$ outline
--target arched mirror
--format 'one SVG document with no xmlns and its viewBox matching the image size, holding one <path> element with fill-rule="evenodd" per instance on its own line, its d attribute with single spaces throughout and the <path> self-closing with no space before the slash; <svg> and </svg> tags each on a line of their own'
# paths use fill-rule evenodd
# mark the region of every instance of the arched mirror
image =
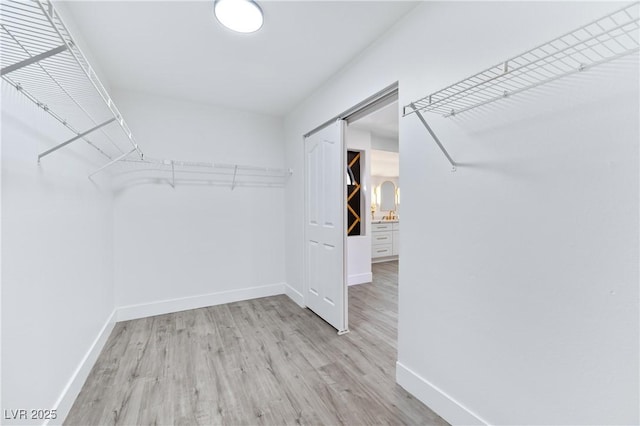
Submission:
<svg viewBox="0 0 640 426">
<path fill-rule="evenodd" d="M 387 211 L 396 210 L 396 196 L 395 198 L 396 191 L 394 183 L 390 181 L 384 181 L 380 186 L 380 211 Z"/>
</svg>

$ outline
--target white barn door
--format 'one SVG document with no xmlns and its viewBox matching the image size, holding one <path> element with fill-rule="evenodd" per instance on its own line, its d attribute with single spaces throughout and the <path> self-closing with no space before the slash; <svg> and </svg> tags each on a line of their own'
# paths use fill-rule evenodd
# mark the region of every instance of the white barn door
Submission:
<svg viewBox="0 0 640 426">
<path fill-rule="evenodd" d="M 344 121 L 340 120 L 305 138 L 305 302 L 306 306 L 342 333 L 347 331 L 347 297 L 345 251 L 346 242 L 345 223 L 346 218 L 345 205 L 346 188 L 345 183 L 345 174 Z"/>
</svg>

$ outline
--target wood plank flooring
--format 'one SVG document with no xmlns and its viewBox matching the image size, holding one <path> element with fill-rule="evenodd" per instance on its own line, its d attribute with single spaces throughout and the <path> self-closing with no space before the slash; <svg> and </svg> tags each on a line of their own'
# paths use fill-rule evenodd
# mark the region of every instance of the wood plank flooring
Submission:
<svg viewBox="0 0 640 426">
<path fill-rule="evenodd" d="M 284 295 L 222 305 L 118 323 L 113 331 L 65 421 L 65 425 L 96 425 L 100 424 L 137 425 L 169 424 L 192 425 L 273 425 L 306 424 L 318 425 L 413 424 L 446 425 L 444 420 L 395 384 L 395 372 L 397 329 L 397 262 L 374 264 L 374 283 L 352 286 L 349 290 L 350 333 L 339 337 L 335 330 L 309 310 L 300 308 Z"/>
</svg>

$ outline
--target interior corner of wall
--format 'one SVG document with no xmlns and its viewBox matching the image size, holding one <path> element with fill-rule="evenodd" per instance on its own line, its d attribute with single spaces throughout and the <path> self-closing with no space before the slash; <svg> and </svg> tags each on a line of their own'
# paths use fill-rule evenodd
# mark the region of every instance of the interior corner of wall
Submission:
<svg viewBox="0 0 640 426">
<path fill-rule="evenodd" d="M 287 283 L 285 283 L 285 294 L 292 300 L 301 307 L 304 308 L 306 307 L 304 300 L 303 294 L 293 287 Z"/>
<path fill-rule="evenodd" d="M 48 421 L 44 425 L 53 424 L 61 424 L 67 416 L 91 371 L 110 335 L 116 323 L 116 310 L 114 309 L 109 316 L 88 350 L 83 357 L 55 403 L 53 408 L 57 410 L 57 418 L 56 422 Z"/>
</svg>

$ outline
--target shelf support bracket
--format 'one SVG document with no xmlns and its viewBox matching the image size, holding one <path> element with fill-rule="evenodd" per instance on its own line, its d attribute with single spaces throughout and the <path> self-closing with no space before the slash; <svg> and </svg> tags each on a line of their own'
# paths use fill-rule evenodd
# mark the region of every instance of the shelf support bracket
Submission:
<svg viewBox="0 0 640 426">
<path fill-rule="evenodd" d="M 98 173 L 130 155 L 131 154 L 137 150 L 136 146 L 133 149 L 129 151 L 124 153 L 116 158 L 112 160 L 90 174 L 89 174 L 88 178 L 91 180 L 94 175 Z"/>
<path fill-rule="evenodd" d="M 236 178 L 238 167 L 238 165 L 235 165 L 234 170 L 233 179 L 231 189 L 232 191 L 235 187 L 236 182 Z"/>
<path fill-rule="evenodd" d="M 171 185 L 174 190 L 175 188 L 175 167 L 174 162 L 175 161 L 171 160 L 172 178 L 172 185 Z"/>
<path fill-rule="evenodd" d="M 414 111 L 416 115 L 427 130 L 447 159 L 452 167 L 452 172 L 455 172 L 457 169 L 457 165 L 455 161 L 451 157 L 445 148 L 442 144 L 437 136 L 428 124 L 423 116 L 419 110 L 415 106 L 413 103 L 410 104 Z"/>
<path fill-rule="evenodd" d="M 69 144 L 77 140 L 82 138 L 92 132 L 107 125 L 116 120 L 114 117 L 82 133 L 80 133 L 74 137 L 38 155 L 38 162 L 40 162 L 41 158 Z"/>
<path fill-rule="evenodd" d="M 15 64 L 10 65 L 1 69 L 0 74 L 2 76 L 9 73 L 47 58 L 65 51 L 68 49 L 67 45 L 63 45 L 58 47 L 42 53 L 19 62 Z"/>
</svg>

